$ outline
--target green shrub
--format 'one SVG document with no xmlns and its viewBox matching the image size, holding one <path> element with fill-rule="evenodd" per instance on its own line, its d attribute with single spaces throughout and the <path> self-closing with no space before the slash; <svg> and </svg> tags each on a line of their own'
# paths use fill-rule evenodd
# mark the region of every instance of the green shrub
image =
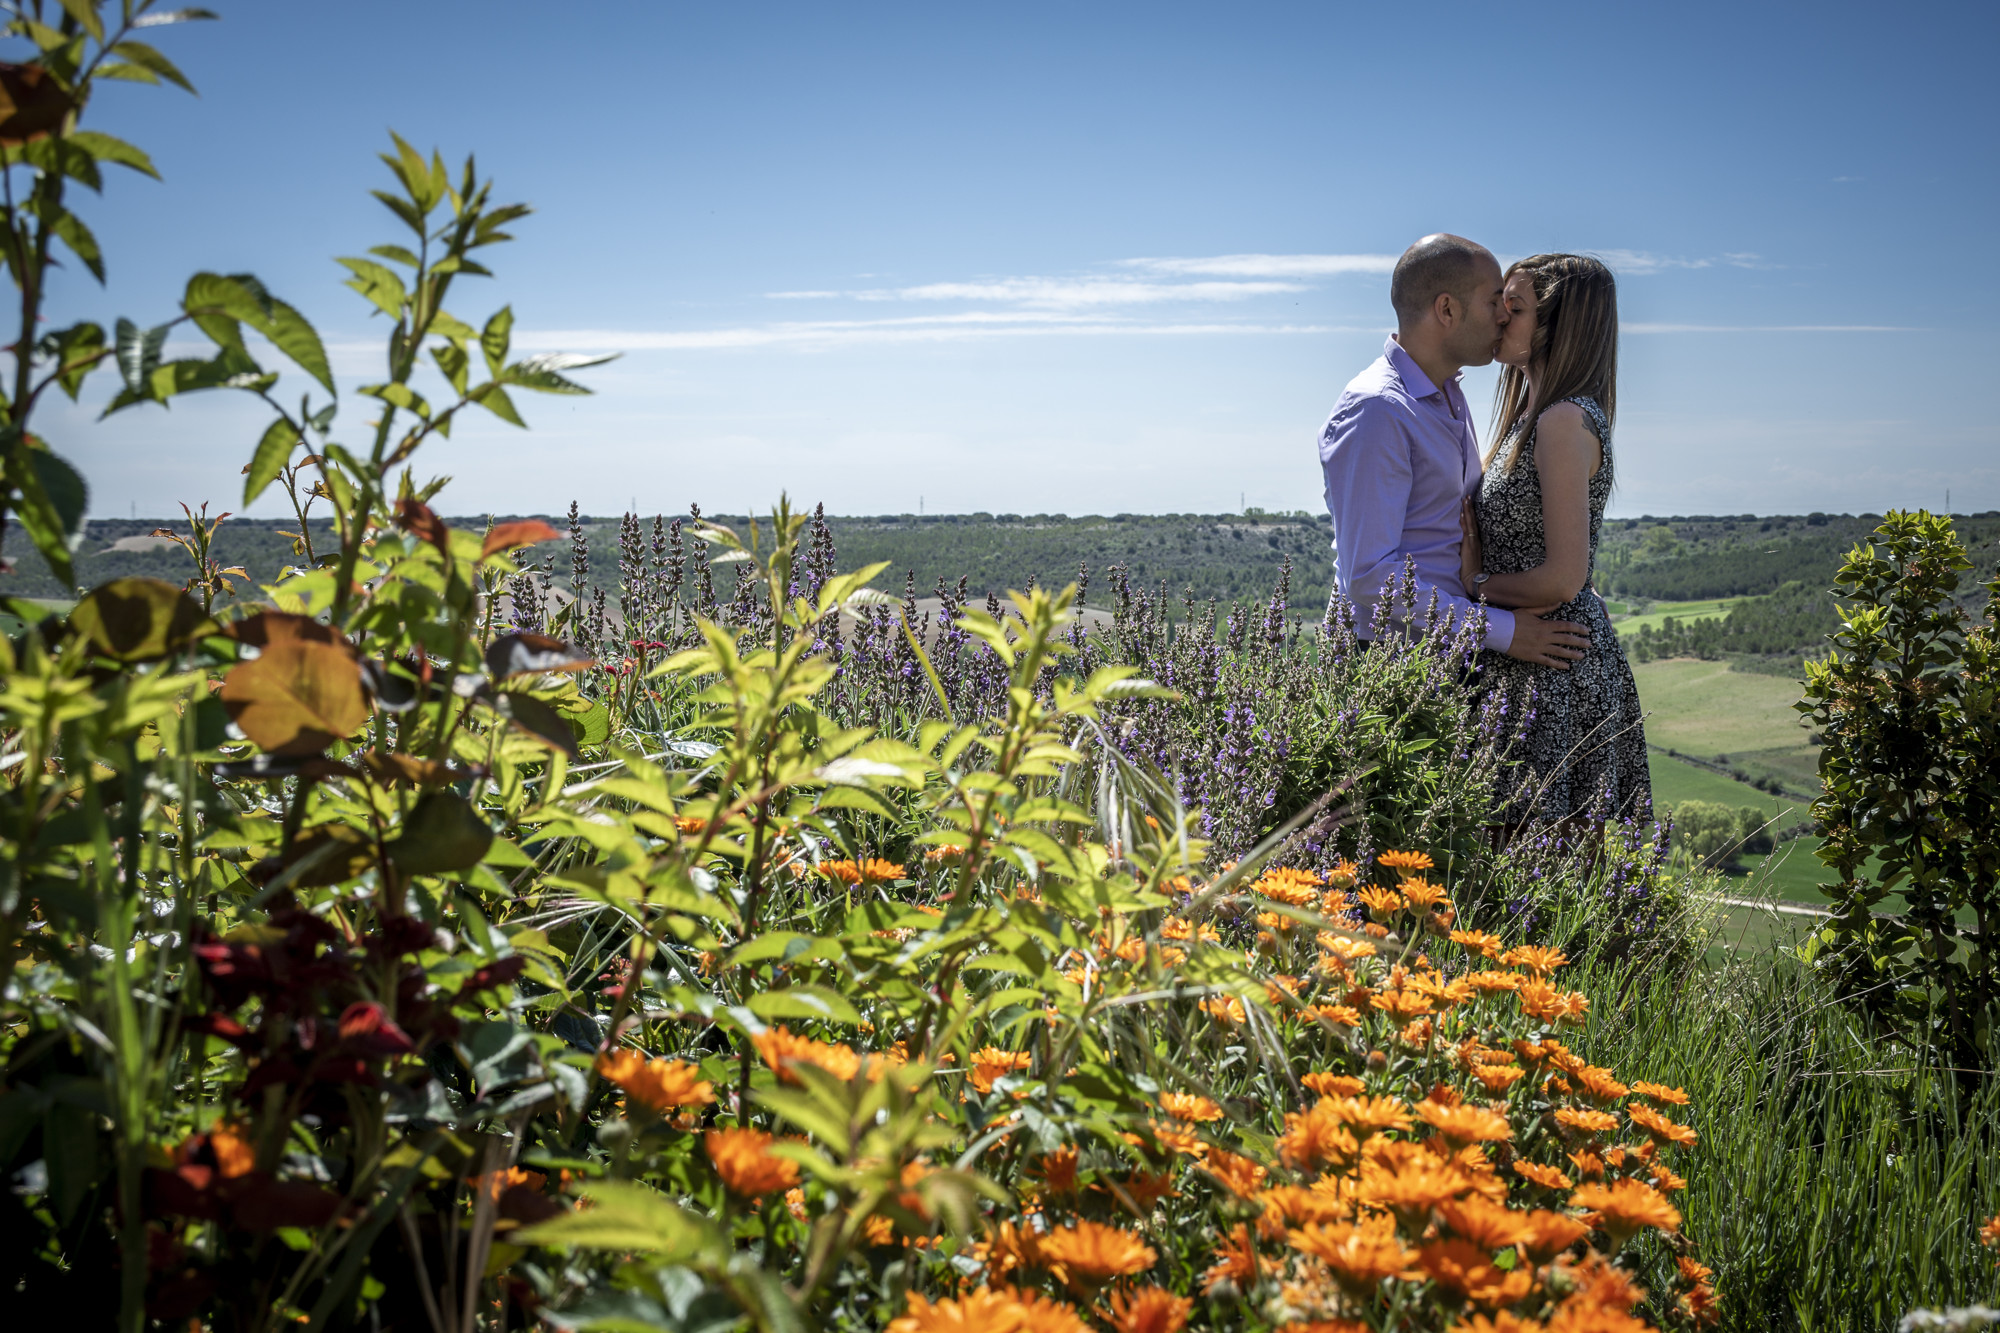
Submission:
<svg viewBox="0 0 2000 1333">
<path fill-rule="evenodd" d="M 1819 765 L 1824 792 L 1812 809 L 1825 834 L 1819 854 L 1841 877 L 1831 892 L 1838 911 L 1821 938 L 1819 960 L 1839 978 L 1843 992 L 1895 1024 L 1915 1044 L 1941 1043 L 1957 1066 L 1990 1067 L 1995 1057 L 1994 1008 L 2000 1001 L 2000 957 L 1990 945 L 2000 927 L 2000 635 L 1993 598 L 2000 593 L 2000 574 L 1987 579 L 1984 618 L 1975 622 L 1953 599 L 1971 562 L 1949 519 L 1920 512 L 1889 514 L 1876 531 L 1876 542 L 1855 547 L 1836 579 L 1839 596 L 1849 605 L 1830 660 L 1808 666 L 1805 699 L 1797 706 L 1825 736 Z M 1900 894 L 1904 909 L 1893 918 L 1876 912 L 1891 892 Z"/>
</svg>

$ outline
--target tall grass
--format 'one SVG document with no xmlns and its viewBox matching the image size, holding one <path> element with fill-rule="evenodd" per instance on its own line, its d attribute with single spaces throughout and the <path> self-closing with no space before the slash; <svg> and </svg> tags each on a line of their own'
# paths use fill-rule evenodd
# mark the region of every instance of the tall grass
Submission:
<svg viewBox="0 0 2000 1333">
<path fill-rule="evenodd" d="M 1992 1302 L 2000 1293 L 1993 1255 L 1977 1242 L 1978 1223 L 2000 1211 L 2000 1078 L 1940 1068 L 1934 1059 L 1872 1033 L 1807 965 L 1784 950 L 1734 960 L 1716 971 L 1585 964 L 1571 982 L 1602 998 L 1584 1046 L 1594 1063 L 1687 1090 L 1702 1143 L 1688 1158 L 1688 1189 L 1679 1197 L 1688 1237 L 1716 1272 L 1726 1330 L 1888 1330 L 1911 1308 Z"/>
</svg>

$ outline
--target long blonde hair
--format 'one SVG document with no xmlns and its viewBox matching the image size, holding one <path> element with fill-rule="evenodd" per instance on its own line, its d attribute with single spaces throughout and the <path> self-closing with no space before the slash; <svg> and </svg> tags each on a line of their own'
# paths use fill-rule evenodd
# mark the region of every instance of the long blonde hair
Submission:
<svg viewBox="0 0 2000 1333">
<path fill-rule="evenodd" d="M 1536 294 L 1535 328 L 1531 338 L 1529 364 L 1535 371 L 1536 392 L 1530 396 L 1528 377 L 1520 367 L 1503 367 L 1496 395 L 1493 429 L 1486 460 L 1488 467 L 1511 436 L 1526 423 L 1532 423 L 1547 406 L 1578 395 L 1594 398 L 1609 424 L 1615 418 L 1618 323 L 1615 276 L 1599 259 L 1577 254 L 1541 254 L 1519 260 L 1506 269 L 1506 278 L 1527 272 Z M 1510 450 L 1501 470 L 1509 473 L 1521 450 Z"/>
</svg>

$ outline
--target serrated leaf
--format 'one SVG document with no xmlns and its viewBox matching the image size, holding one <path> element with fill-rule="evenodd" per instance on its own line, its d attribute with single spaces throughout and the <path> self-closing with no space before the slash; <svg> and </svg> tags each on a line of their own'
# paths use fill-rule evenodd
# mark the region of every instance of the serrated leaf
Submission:
<svg viewBox="0 0 2000 1333">
<path fill-rule="evenodd" d="M 582 357 L 571 354 L 547 354 L 529 358 L 505 368 L 497 377 L 504 384 L 547 393 L 586 395 L 594 391 L 565 377 L 558 370 L 602 363 L 614 359 L 613 355 Z"/>
<path fill-rule="evenodd" d="M 115 44 L 112 48 L 113 53 L 133 64 L 149 71 L 191 93 L 195 92 L 194 86 L 171 61 L 149 44 L 128 40 Z M 84 4 L 88 0 L 78 0 Z"/>
<path fill-rule="evenodd" d="M 62 7 L 92 38 L 101 43 L 105 38 L 105 31 L 94 0 L 62 0 Z"/>
<path fill-rule="evenodd" d="M 471 401 L 485 408 L 503 420 L 523 429 L 527 426 L 503 388 L 498 383 L 490 382 L 473 389 L 468 396 Z"/>
<path fill-rule="evenodd" d="M 261 649 L 257 658 L 239 663 L 226 674 L 220 695 L 234 722 L 261 749 L 274 754 L 311 754 L 349 736 L 367 720 L 370 711 L 363 690 L 359 662 L 350 644 L 335 630 L 304 617 L 267 610 L 232 626 L 233 638 Z"/>
<path fill-rule="evenodd" d="M 337 261 L 356 275 L 344 285 L 357 291 L 392 319 L 400 318 L 408 297 L 407 289 L 401 278 L 386 267 L 371 260 L 355 258 L 342 258 Z"/>
<path fill-rule="evenodd" d="M 722 1249 L 722 1242 L 710 1221 L 680 1207 L 665 1195 L 639 1184 L 608 1180 L 588 1185 L 582 1192 L 592 1206 L 510 1233 L 510 1243 L 534 1246 L 573 1247 L 641 1252 L 660 1256 L 664 1264 L 716 1259 Z"/>
<path fill-rule="evenodd" d="M 101 249 L 93 233 L 74 213 L 65 208 L 59 208 L 45 221 L 52 232 L 85 266 L 100 283 L 104 282 L 105 272 Z"/>
<path fill-rule="evenodd" d="M 329 361 L 322 342 L 315 329 L 296 309 L 285 302 L 273 299 L 269 325 L 258 329 L 275 347 L 331 393 L 336 392 Z"/>
<path fill-rule="evenodd" d="M 480 336 L 481 347 L 490 373 L 496 379 L 502 374 L 511 345 L 511 333 L 514 317 L 510 306 L 504 306 L 490 318 Z"/>
<path fill-rule="evenodd" d="M 280 475 L 293 449 L 300 441 L 301 437 L 290 421 L 281 416 L 274 421 L 261 438 L 254 453 L 245 482 L 244 505 L 248 506 Z"/>
<path fill-rule="evenodd" d="M 464 349 L 449 343 L 433 345 L 431 350 L 434 361 L 455 392 L 464 395 L 469 379 L 469 356 Z"/>
</svg>

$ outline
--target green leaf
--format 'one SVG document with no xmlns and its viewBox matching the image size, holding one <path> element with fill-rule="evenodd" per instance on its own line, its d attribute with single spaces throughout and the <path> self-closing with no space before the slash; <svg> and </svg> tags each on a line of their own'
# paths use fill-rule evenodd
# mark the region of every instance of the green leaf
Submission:
<svg viewBox="0 0 2000 1333">
<path fill-rule="evenodd" d="M 404 264 L 414 269 L 421 268 L 421 262 L 417 256 L 406 248 L 391 244 L 370 247 L 369 253 L 378 257 Z"/>
<path fill-rule="evenodd" d="M 400 408 L 411 411 L 428 421 L 430 414 L 430 407 L 427 401 L 406 384 L 392 382 L 363 386 L 357 391 L 366 396 L 374 397 Z"/>
<path fill-rule="evenodd" d="M 586 395 L 593 391 L 566 378 L 560 371 L 605 363 L 616 358 L 616 354 L 591 355 L 552 353 L 535 356 L 507 367 L 497 378 L 504 384 L 526 388 L 537 392 Z"/>
<path fill-rule="evenodd" d="M 93 233 L 74 213 L 65 208 L 56 208 L 51 216 L 46 216 L 44 220 L 54 235 L 68 247 L 100 283 L 104 282 L 105 274 L 101 249 Z"/>
<path fill-rule="evenodd" d="M 509 1242 L 533 1246 L 576 1247 L 657 1254 L 665 1264 L 718 1259 L 723 1245 L 711 1222 L 678 1206 L 665 1195 L 641 1185 L 608 1179 L 591 1185 L 582 1191 L 592 1206 L 510 1233 Z"/>
<path fill-rule="evenodd" d="M 119 164 L 156 179 L 160 178 L 148 154 L 134 145 L 110 135 L 95 131 L 77 130 L 66 136 L 64 142 L 82 150 L 96 161 Z"/>
<path fill-rule="evenodd" d="M 514 319 L 510 306 L 505 306 L 491 317 L 480 336 L 481 345 L 489 372 L 496 379 L 501 376 L 511 344 L 511 331 Z"/>
<path fill-rule="evenodd" d="M 861 1015 L 846 998 L 830 988 L 816 985 L 803 984 L 775 990 L 761 991 L 746 1002 L 750 1011 L 768 1022 L 790 1019 L 833 1021 L 841 1023 L 857 1023 Z"/>
<path fill-rule="evenodd" d="M 120 318 L 115 325 L 116 361 L 129 390 L 139 391 L 160 361 L 168 329 L 164 324 L 141 332 L 130 320 Z"/>
<path fill-rule="evenodd" d="M 331 393 L 336 392 L 329 361 L 322 342 L 315 329 L 297 310 L 286 303 L 275 299 L 271 301 L 272 312 L 268 327 L 258 329 L 275 347 Z"/>
<path fill-rule="evenodd" d="M 267 429 L 257 446 L 247 472 L 243 504 L 247 507 L 279 476 L 301 437 L 288 419 L 279 416 Z"/>
<path fill-rule="evenodd" d="M 44 336 L 36 348 L 41 356 L 56 363 L 55 383 L 73 402 L 77 399 L 83 380 L 100 364 L 107 345 L 104 332 L 98 324 L 86 321 Z"/>
<path fill-rule="evenodd" d="M 113 45 L 112 52 L 135 65 L 147 70 L 191 93 L 196 91 L 191 83 L 174 64 L 152 46 L 140 42 L 127 40 Z"/>
<path fill-rule="evenodd" d="M 401 835 L 388 844 L 389 855 L 404 871 L 415 874 L 435 874 L 464 869 L 481 862 L 493 842 L 493 828 L 462 796 L 450 791 L 433 791 L 421 797 L 404 822 Z"/>
<path fill-rule="evenodd" d="M 80 530 L 88 498 L 87 486 L 79 473 L 65 461 L 45 450 L 21 442 L 7 472 L 20 492 L 17 504 L 18 518 L 56 577 L 68 586 L 75 578 L 70 556 L 72 536 Z"/>
<path fill-rule="evenodd" d="M 356 275 L 344 285 L 358 291 L 392 319 L 400 319 L 409 294 L 400 277 L 385 267 L 370 260 L 354 258 L 342 258 L 337 261 Z"/>
<path fill-rule="evenodd" d="M 182 590 L 157 578 L 129 577 L 98 586 L 80 601 L 68 617 L 71 627 L 86 637 L 100 654 L 128 664 L 162 659 L 216 628 L 214 623 Z"/>
<path fill-rule="evenodd" d="M 432 346 L 432 356 L 454 391 L 463 396 L 468 382 L 469 357 L 464 349 L 449 343 Z"/>
<path fill-rule="evenodd" d="M 93 39 L 101 43 L 105 40 L 105 31 L 94 0 L 62 0 L 62 7 Z"/>
<path fill-rule="evenodd" d="M 526 429 L 526 424 L 504 390 L 497 382 L 490 382 L 473 389 L 468 396 L 472 402 L 484 407 L 500 418 L 518 427 Z"/>
<path fill-rule="evenodd" d="M 370 193 L 392 211 L 401 220 L 415 232 L 420 239 L 427 239 L 428 235 L 423 216 L 419 213 L 406 201 L 384 191 L 374 190 Z"/>
</svg>

